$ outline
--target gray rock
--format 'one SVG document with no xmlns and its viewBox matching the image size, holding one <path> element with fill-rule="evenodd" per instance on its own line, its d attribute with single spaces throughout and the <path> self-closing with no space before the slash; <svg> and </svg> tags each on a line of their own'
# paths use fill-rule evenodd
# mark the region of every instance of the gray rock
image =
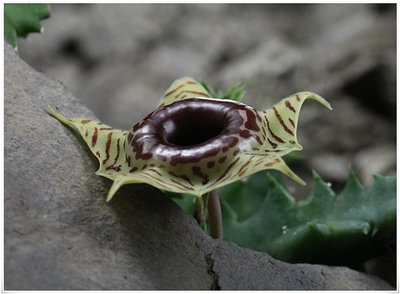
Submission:
<svg viewBox="0 0 400 294">
<path fill-rule="evenodd" d="M 357 171 L 359 171 L 360 179 L 365 183 L 369 185 L 373 183 L 373 179 L 372 175 L 383 174 L 387 174 L 396 175 L 396 151 L 394 146 L 390 145 L 383 145 L 378 147 L 368 148 L 359 152 L 354 159 L 354 165 Z"/>
<path fill-rule="evenodd" d="M 266 290 L 302 290 L 359 289 L 367 289 L 371 283 L 375 283 L 378 279 L 349 269 L 344 267 L 330 267 L 319 265 L 300 264 L 292 265 L 278 261 L 270 257 L 263 253 L 241 248 L 232 243 L 221 241 L 214 248 L 213 258 L 215 263 L 213 269 L 218 276 L 218 282 L 221 289 Z"/>
<path fill-rule="evenodd" d="M 48 105 L 56 107 L 65 115 L 88 117 L 95 117 L 60 82 L 53 80 L 34 70 L 19 58 L 11 47 L 5 45 L 5 141 L 4 258 L 4 286 L 6 290 L 74 290 L 197 289 L 349 289 L 355 290 L 378 289 L 392 289 L 387 283 L 377 278 L 345 268 L 303 264 L 293 265 L 275 260 L 266 254 L 241 248 L 229 242 L 210 239 L 199 227 L 193 218 L 185 213 L 161 192 L 145 185 L 127 186 L 122 189 L 109 205 L 105 203 L 105 196 L 111 183 L 106 179 L 95 176 L 96 162 L 82 142 L 76 135 L 45 112 Z"/>
</svg>

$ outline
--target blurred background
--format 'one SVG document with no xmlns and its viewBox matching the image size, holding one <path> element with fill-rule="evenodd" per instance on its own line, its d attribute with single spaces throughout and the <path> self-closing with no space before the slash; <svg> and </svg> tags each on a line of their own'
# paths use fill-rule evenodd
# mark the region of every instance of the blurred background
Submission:
<svg viewBox="0 0 400 294">
<path fill-rule="evenodd" d="M 44 33 L 31 35 L 18 43 L 20 56 L 35 68 L 60 81 L 92 110 L 101 121 L 118 128 L 128 129 L 154 109 L 163 93 L 174 80 L 183 76 L 191 76 L 197 80 L 205 80 L 218 89 L 225 89 L 238 82 L 246 84 L 247 94 L 243 102 L 261 110 L 270 107 L 281 99 L 296 92 L 308 90 L 320 94 L 332 104 L 334 111 L 329 111 L 312 101 L 305 104 L 300 115 L 299 142 L 304 146 L 303 159 L 289 164 L 308 183 L 312 182 L 312 170 L 316 170 L 337 192 L 343 188 L 350 166 L 355 169 L 362 182 L 368 185 L 373 182 L 372 174 L 396 174 L 396 4 L 323 4 L 295 5 L 171 4 L 141 4 L 67 5 L 51 5 L 51 18 L 44 21 Z M 291 183 L 289 190 L 300 195 L 307 194 L 313 185 L 303 188 Z"/>
</svg>

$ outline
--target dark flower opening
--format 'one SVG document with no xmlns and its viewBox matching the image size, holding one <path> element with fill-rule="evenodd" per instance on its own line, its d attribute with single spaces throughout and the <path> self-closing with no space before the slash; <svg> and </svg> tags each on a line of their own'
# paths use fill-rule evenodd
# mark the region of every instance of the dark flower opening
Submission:
<svg viewBox="0 0 400 294">
<path fill-rule="evenodd" d="M 164 136 L 166 143 L 184 147 L 187 146 L 192 146 L 202 144 L 216 137 L 223 132 L 226 123 L 224 113 L 219 111 L 218 107 L 210 107 L 210 105 L 205 105 L 198 107 L 190 107 L 177 109 L 165 122 L 163 128 L 164 132 Z"/>
<path fill-rule="evenodd" d="M 157 110 L 149 115 L 140 123 L 135 125 L 128 136 L 128 142 L 132 147 L 132 158 L 136 159 L 148 159 L 154 157 L 165 161 L 169 159 L 172 165 L 190 162 L 197 162 L 203 158 L 215 156 L 222 150 L 227 150 L 234 147 L 239 141 L 238 136 L 244 121 L 239 111 L 244 109 L 244 105 L 239 104 L 228 101 L 218 101 L 194 98 L 190 98 L 167 105 Z"/>
</svg>

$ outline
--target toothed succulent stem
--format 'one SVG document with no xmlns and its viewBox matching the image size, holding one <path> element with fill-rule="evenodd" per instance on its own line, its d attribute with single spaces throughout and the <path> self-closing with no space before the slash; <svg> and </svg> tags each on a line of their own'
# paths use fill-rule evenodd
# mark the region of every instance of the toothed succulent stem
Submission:
<svg viewBox="0 0 400 294">
<path fill-rule="evenodd" d="M 209 226 L 209 233 L 212 238 L 217 239 L 222 239 L 223 237 L 222 218 L 221 207 L 217 190 L 212 190 L 214 191 L 209 192 L 208 203 Z"/>
</svg>

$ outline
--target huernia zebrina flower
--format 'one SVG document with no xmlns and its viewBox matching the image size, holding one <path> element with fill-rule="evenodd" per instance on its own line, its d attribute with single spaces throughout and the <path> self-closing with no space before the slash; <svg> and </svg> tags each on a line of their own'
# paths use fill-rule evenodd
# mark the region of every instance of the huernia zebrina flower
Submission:
<svg viewBox="0 0 400 294">
<path fill-rule="evenodd" d="M 303 149 L 296 137 L 299 112 L 304 100 L 312 98 L 331 110 L 330 104 L 318 95 L 310 92 L 301 92 L 286 98 L 271 108 L 264 111 L 258 111 L 240 102 L 212 98 L 204 87 L 193 79 L 186 77 L 176 81 L 168 88 L 156 109 L 128 131 L 119 130 L 90 119 L 80 118 L 67 118 L 50 108 L 49 113 L 68 126 L 78 131 L 100 163 L 100 167 L 96 173 L 114 181 L 107 198 L 108 202 L 122 185 L 133 183 L 146 183 L 166 191 L 191 194 L 198 197 L 227 184 L 266 169 L 276 169 L 301 184 L 305 183 L 290 170 L 281 157 L 290 152 Z"/>
</svg>

